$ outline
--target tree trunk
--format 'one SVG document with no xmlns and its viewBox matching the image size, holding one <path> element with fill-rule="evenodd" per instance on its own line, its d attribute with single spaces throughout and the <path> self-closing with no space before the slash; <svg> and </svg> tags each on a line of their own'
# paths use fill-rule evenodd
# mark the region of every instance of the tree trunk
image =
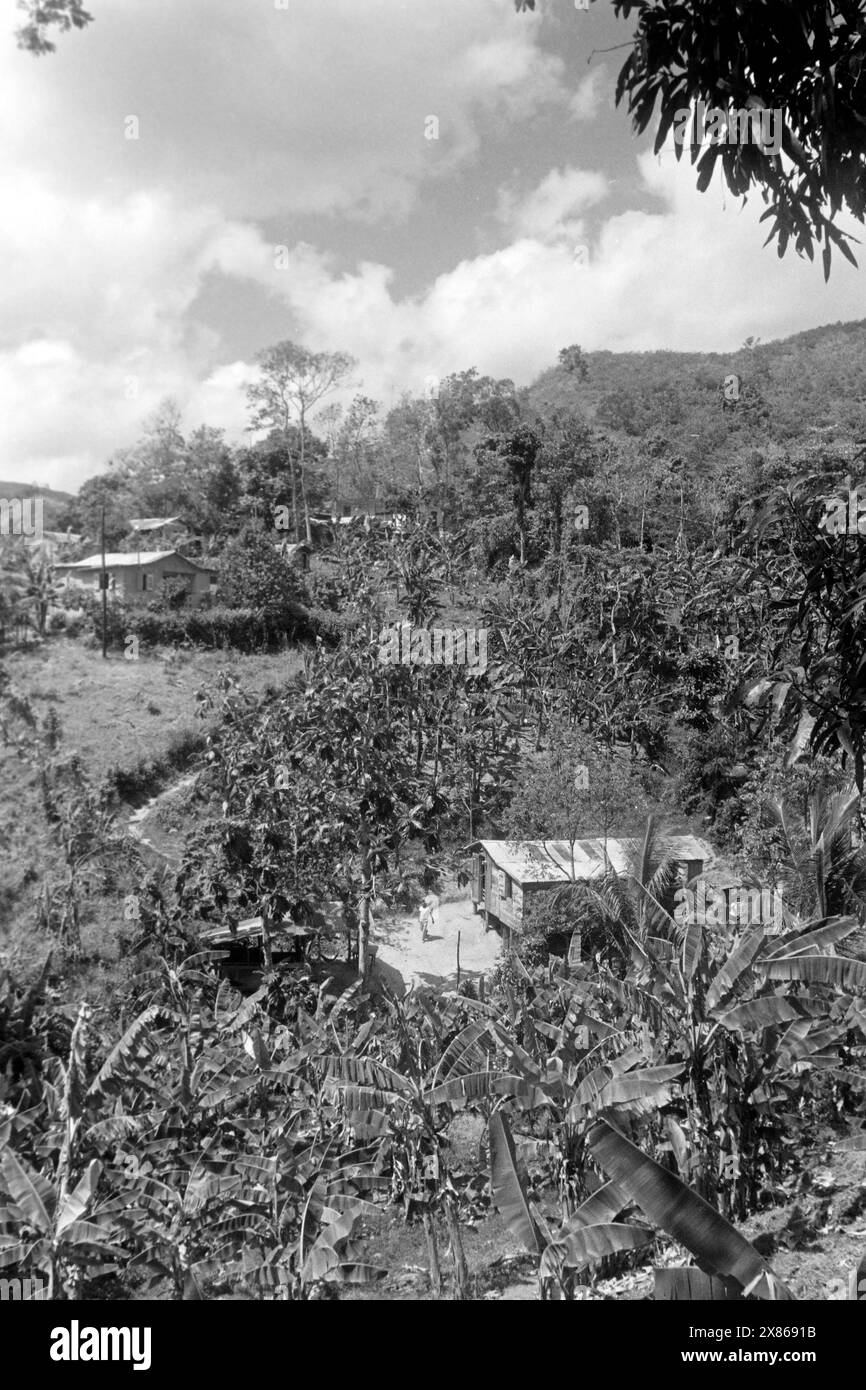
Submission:
<svg viewBox="0 0 866 1390">
<path fill-rule="evenodd" d="M 431 1290 L 435 1298 L 439 1298 L 441 1294 L 441 1276 L 437 1243 L 433 1218 L 429 1204 L 424 1204 L 422 1217 L 428 1252 Z"/>
<path fill-rule="evenodd" d="M 301 493 L 304 512 L 306 539 L 309 544 L 312 540 L 309 512 L 306 493 L 305 478 L 305 411 L 302 405 L 300 416 L 300 477 Z"/>
<path fill-rule="evenodd" d="M 263 909 L 262 916 L 262 947 L 264 967 L 267 974 L 271 974 L 273 970 L 273 960 L 272 955 L 270 931 L 267 911 Z"/>
<path fill-rule="evenodd" d="M 468 1293 L 469 1277 L 458 1217 L 451 1197 L 446 1194 L 444 1202 L 444 1209 L 449 1232 L 450 1243 L 455 1275 L 455 1299 L 460 1300 L 466 1299 Z"/>
<path fill-rule="evenodd" d="M 362 890 L 359 908 L 359 953 L 358 968 L 363 980 L 367 979 L 370 965 L 369 956 L 370 910 L 370 897 L 372 890 L 372 882 L 368 849 L 365 845 L 362 850 L 361 863 Z"/>
<path fill-rule="evenodd" d="M 300 539 L 299 532 L 299 520 L 297 500 L 297 480 L 295 462 L 289 452 L 289 460 L 291 479 L 291 488 L 292 504 L 294 539 L 296 543 Z"/>
</svg>

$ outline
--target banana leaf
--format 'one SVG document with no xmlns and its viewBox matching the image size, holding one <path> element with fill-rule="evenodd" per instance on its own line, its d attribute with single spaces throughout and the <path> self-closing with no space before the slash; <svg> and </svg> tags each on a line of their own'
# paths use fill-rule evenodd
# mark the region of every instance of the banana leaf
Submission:
<svg viewBox="0 0 866 1390">
<path fill-rule="evenodd" d="M 783 938 L 775 938 L 767 955 L 768 959 L 799 954 L 805 949 L 822 950 L 847 937 L 859 927 L 859 920 L 854 916 L 831 916 L 810 924 L 806 930 L 795 933 L 786 934 Z"/>
<path fill-rule="evenodd" d="M 494 1050 L 494 1046 L 490 1038 L 488 1025 L 484 1023 L 472 1022 L 457 1035 L 448 1045 L 443 1052 L 435 1072 L 435 1080 L 446 1079 L 454 1076 L 483 1070 L 488 1057 Z"/>
<path fill-rule="evenodd" d="M 564 1237 L 558 1235 L 546 1248 L 542 1257 L 539 1273 L 543 1276 L 553 1276 L 562 1267 L 579 1270 L 607 1256 L 623 1250 L 640 1248 L 653 1241 L 654 1233 L 650 1228 L 619 1223 L 598 1223 L 583 1226 Z"/>
<path fill-rule="evenodd" d="M 72 1192 L 67 1194 L 57 1220 L 56 1232 L 58 1236 L 70 1225 L 81 1218 L 92 1202 L 102 1170 L 102 1164 L 97 1160 L 91 1160 L 84 1174 Z"/>
<path fill-rule="evenodd" d="M 827 1002 L 803 996 L 796 998 L 779 995 L 770 995 L 747 1001 L 730 1009 L 720 1016 L 719 1021 L 728 1031 L 744 1031 L 759 1032 L 767 1028 L 826 1014 Z"/>
<path fill-rule="evenodd" d="M 483 1071 L 453 1078 L 434 1087 L 426 1094 L 425 1099 L 432 1104 L 450 1103 L 461 1104 L 490 1095 L 511 1096 L 524 1108 L 539 1108 L 550 1104 L 550 1100 L 543 1090 L 521 1077 L 494 1071 Z"/>
<path fill-rule="evenodd" d="M 726 999 L 743 973 L 753 962 L 765 939 L 764 929 L 759 928 L 747 933 L 739 942 L 726 962 L 714 978 L 707 992 L 705 1006 L 707 1011 L 711 1012 Z"/>
<path fill-rule="evenodd" d="M 724 1281 L 704 1273 L 699 1269 L 691 1267 L 679 1267 L 677 1268 L 658 1268 L 654 1270 L 654 1299 L 658 1301 L 666 1300 L 675 1301 L 719 1301 L 742 1300 L 740 1293 L 730 1290 Z"/>
<path fill-rule="evenodd" d="M 489 1120 L 489 1133 L 491 1176 L 491 1199 L 511 1232 L 529 1251 L 540 1254 L 548 1243 L 542 1230 L 531 1209 L 523 1175 L 517 1160 L 513 1137 L 506 1118 L 497 1111 Z"/>
<path fill-rule="evenodd" d="M 364 1057 L 329 1056 L 325 1063 L 325 1074 L 330 1077 L 352 1085 L 373 1087 L 383 1091 L 392 1091 L 403 1095 L 411 1093 L 411 1083 L 404 1076 L 383 1064 Z"/>
<path fill-rule="evenodd" d="M 835 956 L 809 955 L 805 956 L 789 956 L 761 961 L 768 979 L 779 980 L 793 980 L 811 984 L 832 985 L 851 993 L 866 990 L 866 962 L 845 957 Z"/>
<path fill-rule="evenodd" d="M 0 1180 L 23 1218 L 31 1226 L 45 1236 L 52 1231 L 52 1222 L 48 1211 L 53 1208 L 53 1192 L 46 1180 L 39 1175 L 31 1172 L 22 1165 L 12 1150 L 7 1148 L 0 1154 Z"/>
<path fill-rule="evenodd" d="M 627 1195 L 616 1183 L 608 1181 L 601 1186 L 583 1202 L 563 1225 L 558 1235 L 567 1235 L 584 1226 L 612 1221 L 631 1202 Z"/>
<path fill-rule="evenodd" d="M 790 1294 L 776 1279 L 756 1249 L 702 1198 L 673 1174 L 647 1156 L 607 1121 L 601 1120 L 591 1130 L 587 1141 L 590 1152 L 608 1176 L 623 1188 L 649 1219 L 686 1247 L 706 1272 L 718 1275 L 736 1291 L 749 1289 L 761 1298 L 792 1298 Z"/>
</svg>

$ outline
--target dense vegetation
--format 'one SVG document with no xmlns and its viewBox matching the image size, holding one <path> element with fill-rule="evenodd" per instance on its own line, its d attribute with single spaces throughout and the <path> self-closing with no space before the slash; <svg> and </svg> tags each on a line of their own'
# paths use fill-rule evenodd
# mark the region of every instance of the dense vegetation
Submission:
<svg viewBox="0 0 866 1390">
<path fill-rule="evenodd" d="M 466 1222 L 495 1207 L 533 1257 L 543 1294 L 569 1297 L 593 1273 L 647 1260 L 683 1267 L 660 1278 L 659 1296 L 786 1296 L 766 1260 L 733 1226 L 782 1200 L 810 1142 L 862 1125 L 866 972 L 860 923 L 866 891 L 861 812 L 865 727 L 861 689 L 862 534 L 827 529 L 828 506 L 857 483 L 861 403 L 844 404 L 866 338 L 856 324 L 716 360 L 583 354 L 574 346 L 526 393 L 468 370 L 382 417 L 365 397 L 302 441 L 290 424 L 239 452 L 205 429 L 185 438 L 167 406 L 139 444 L 69 503 L 68 524 L 86 534 L 104 499 L 117 542 L 130 515 L 183 514 L 193 545 L 224 577 L 220 606 L 186 611 L 174 593 L 117 618 L 115 668 L 130 634 L 140 638 L 142 668 L 163 658 L 162 645 L 304 643 L 292 675 L 252 688 L 240 657 L 199 695 L 200 727 L 176 749 L 175 767 L 196 772 L 182 854 L 156 871 L 123 831 L 125 769 L 97 776 L 66 738 L 58 698 L 43 713 L 26 683 L 27 662 L 60 643 L 84 650 L 94 635 L 54 621 L 59 599 L 28 546 L 7 551 L 4 601 L 29 627 L 8 629 L 0 708 L 5 767 L 15 769 L 16 814 L 38 821 L 45 862 L 5 896 L 7 971 L 0 1000 L 1 1267 L 45 1271 L 57 1295 L 315 1298 L 380 1277 L 366 1240 L 374 1215 L 393 1202 L 425 1232 L 431 1289 L 472 1294 L 462 1239 Z M 593 886 L 556 894 L 491 980 L 397 996 L 371 962 L 370 909 L 406 908 L 428 887 L 465 880 L 465 844 L 478 836 L 631 835 L 634 863 Z M 785 930 L 678 918 L 661 827 L 705 833 L 745 883 L 784 885 Z M 381 661 L 380 630 L 390 621 L 486 629 L 487 668 Z M 273 962 L 269 947 L 287 922 L 342 942 L 325 903 L 358 922 L 359 962 Z M 225 978 L 208 930 L 262 916 L 266 973 L 246 999 Z M 332 502 L 389 517 L 320 531 L 309 576 L 291 568 L 275 518 L 288 510 L 295 534 Z M 88 927 L 107 913 L 112 954 L 100 956 Z M 457 1138 L 469 1122 L 482 1139 L 470 1163 Z M 697 435 L 708 447 L 694 468 L 683 441 Z M 735 402 L 719 394 L 729 372 L 742 376 Z"/>
</svg>

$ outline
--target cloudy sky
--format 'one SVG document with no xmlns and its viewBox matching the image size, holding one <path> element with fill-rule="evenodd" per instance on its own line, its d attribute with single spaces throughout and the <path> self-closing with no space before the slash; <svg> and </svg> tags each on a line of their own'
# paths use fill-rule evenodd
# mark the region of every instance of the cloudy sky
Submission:
<svg viewBox="0 0 866 1390">
<path fill-rule="evenodd" d="M 818 267 L 762 249 L 761 200 L 742 206 L 717 184 L 700 196 L 688 165 L 636 138 L 611 95 L 623 52 L 591 54 L 629 37 L 604 0 L 585 13 L 570 0 L 540 0 L 544 15 L 516 15 L 512 0 L 92 0 L 93 25 L 58 39 L 57 53 L 37 60 L 14 47 L 15 8 L 6 6 L 0 30 L 0 244 L 0 478 L 74 488 L 138 436 L 142 421 L 167 394 L 179 400 L 186 425 L 217 424 L 233 443 L 245 437 L 244 389 L 257 351 L 283 338 L 352 353 L 360 362 L 352 385 L 390 406 L 403 390 L 422 391 L 426 378 L 469 367 L 526 384 L 569 342 L 588 348 L 733 350 L 751 333 L 766 340 L 825 323 L 866 317 L 864 278 L 838 257 L 829 288 Z"/>
</svg>

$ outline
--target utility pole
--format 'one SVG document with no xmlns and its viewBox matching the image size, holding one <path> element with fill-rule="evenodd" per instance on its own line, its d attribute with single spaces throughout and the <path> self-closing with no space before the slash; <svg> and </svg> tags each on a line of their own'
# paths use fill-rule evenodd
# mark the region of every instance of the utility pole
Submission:
<svg viewBox="0 0 866 1390">
<path fill-rule="evenodd" d="M 107 592 L 108 578 L 106 568 L 105 533 L 105 505 L 103 502 L 101 510 L 101 562 L 100 585 L 102 593 L 102 656 L 104 660 L 107 656 Z"/>
</svg>

